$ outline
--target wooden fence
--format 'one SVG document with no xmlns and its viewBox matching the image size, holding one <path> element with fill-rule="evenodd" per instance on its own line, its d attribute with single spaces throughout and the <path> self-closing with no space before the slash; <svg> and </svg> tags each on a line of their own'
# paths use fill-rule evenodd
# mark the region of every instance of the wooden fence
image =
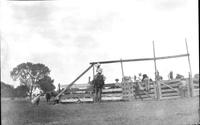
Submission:
<svg viewBox="0 0 200 125">
<path fill-rule="evenodd" d="M 149 92 L 144 92 L 139 93 L 143 99 L 144 100 L 153 100 L 157 98 L 157 96 L 160 96 L 160 99 L 167 99 L 180 98 L 180 92 L 179 85 L 181 84 L 181 80 L 175 79 L 173 80 L 166 80 L 158 81 L 160 84 L 160 94 L 158 95 L 156 91 L 156 87 L 155 82 L 150 83 L 150 87 Z M 130 81 L 125 81 L 120 84 L 120 86 L 115 84 L 116 83 L 105 84 L 103 89 L 102 96 L 102 100 L 105 101 L 122 101 L 120 100 L 129 101 L 136 100 L 134 95 L 135 95 L 134 90 L 134 86 L 133 88 L 134 82 Z M 86 102 L 92 102 L 93 100 L 93 96 L 92 91 L 93 91 L 90 85 L 88 84 L 76 84 L 70 89 L 65 91 L 61 97 L 61 102 L 75 102 L 79 101 Z M 199 80 L 193 80 L 194 92 L 194 96 L 199 96 Z M 189 79 L 186 79 L 182 81 L 184 81 L 186 82 L 188 86 L 187 85 L 186 97 L 189 97 Z M 136 97 L 138 98 L 137 100 L 139 100 L 139 96 Z"/>
<path fill-rule="evenodd" d="M 199 96 L 200 95 L 199 92 L 200 94 L 199 85 L 199 79 L 193 79 L 193 83 L 194 91 L 194 96 Z"/>
<path fill-rule="evenodd" d="M 71 89 L 66 91 L 61 97 L 61 102 L 75 102 L 81 100 L 79 101 L 88 102 L 92 102 L 93 100 L 93 95 L 92 91 L 93 91 L 92 87 L 88 84 L 80 84 L 81 88 L 77 83 L 76 87 L 72 87 Z M 122 95 L 122 88 L 118 86 L 117 86 L 113 83 L 109 84 L 105 84 L 103 89 L 102 92 L 102 98 L 103 102 L 104 100 L 108 101 L 112 101 L 117 100 L 115 101 L 123 100 Z"/>
</svg>

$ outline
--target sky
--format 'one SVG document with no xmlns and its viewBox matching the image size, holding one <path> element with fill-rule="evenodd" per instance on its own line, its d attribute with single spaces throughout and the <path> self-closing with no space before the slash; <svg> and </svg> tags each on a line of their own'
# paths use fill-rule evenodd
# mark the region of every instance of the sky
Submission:
<svg viewBox="0 0 200 125">
<path fill-rule="evenodd" d="M 17 86 L 19 83 L 12 80 L 10 76 L 10 71 L 19 64 L 25 62 L 42 63 L 49 67 L 51 71 L 50 75 L 54 80 L 54 85 L 63 84 L 69 84 L 88 67 L 90 62 L 125 59 L 148 58 L 153 58 L 153 47 L 152 43 L 154 40 L 155 46 L 155 53 L 156 57 L 183 54 L 187 54 L 185 41 L 187 41 L 189 51 L 192 70 L 193 75 L 199 72 L 199 62 L 198 9 L 198 0 L 119 0 L 68 0 L 34 1 L 11 1 L 1 0 L 0 3 L 1 59 L 1 81 Z M 189 68 L 187 57 L 156 61 L 158 71 L 166 80 L 169 71 L 173 71 L 175 76 L 178 73 L 188 77 Z M 139 73 L 145 73 L 154 80 L 154 61 L 144 61 L 142 62 L 131 62 L 123 63 L 124 71 L 125 76 L 133 76 Z M 116 78 L 121 80 L 122 76 L 120 62 L 113 64 L 100 65 L 103 69 L 103 73 L 106 77 L 106 83 L 114 83 Z M 75 83 L 77 84 L 88 83 L 88 77 L 93 75 L 91 70 Z"/>
</svg>

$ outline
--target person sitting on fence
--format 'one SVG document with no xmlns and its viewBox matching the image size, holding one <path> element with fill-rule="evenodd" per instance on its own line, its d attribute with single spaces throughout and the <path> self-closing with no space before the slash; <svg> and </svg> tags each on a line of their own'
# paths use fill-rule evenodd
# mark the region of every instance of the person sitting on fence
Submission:
<svg viewBox="0 0 200 125">
<path fill-rule="evenodd" d="M 170 71 L 168 75 L 168 79 L 171 80 L 173 79 L 173 71 Z"/>
<path fill-rule="evenodd" d="M 149 89 L 149 79 L 147 75 L 148 74 L 143 74 L 142 82 L 146 91 L 150 90 Z"/>
<path fill-rule="evenodd" d="M 155 74 L 156 74 L 156 79 L 159 80 L 163 80 L 163 78 L 164 77 L 160 76 L 158 69 Z"/>
<path fill-rule="evenodd" d="M 179 74 L 177 74 L 176 77 L 176 79 L 180 79 L 184 78 L 184 76 Z"/>
<path fill-rule="evenodd" d="M 182 97 L 187 97 L 187 93 L 188 89 L 187 85 L 187 81 L 182 77 L 180 83 L 178 87 L 179 91 L 179 95 Z"/>
<path fill-rule="evenodd" d="M 115 86 L 117 87 L 121 87 L 121 83 L 119 83 L 119 79 L 117 77 L 115 80 Z"/>
<path fill-rule="evenodd" d="M 141 83 L 142 79 L 142 73 L 139 73 L 138 79 Z"/>
<path fill-rule="evenodd" d="M 144 84 L 142 81 L 142 73 L 139 73 L 139 75 L 136 79 L 136 81 L 138 85 L 140 90 L 144 90 L 145 89 Z"/>
<path fill-rule="evenodd" d="M 137 78 L 135 74 L 133 78 L 134 80 L 135 83 L 137 80 Z"/>
</svg>

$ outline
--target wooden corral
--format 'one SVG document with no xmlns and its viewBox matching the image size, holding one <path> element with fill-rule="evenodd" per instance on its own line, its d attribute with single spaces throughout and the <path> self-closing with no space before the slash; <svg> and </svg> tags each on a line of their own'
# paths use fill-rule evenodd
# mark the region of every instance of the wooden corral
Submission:
<svg viewBox="0 0 200 125">
<path fill-rule="evenodd" d="M 141 91 L 141 92 L 137 94 L 133 91 L 135 90 L 133 86 L 135 83 L 133 82 L 126 82 L 128 83 L 123 83 L 123 84 L 127 84 L 123 86 L 122 84 L 122 89 L 123 91 L 122 90 L 123 100 L 133 101 L 131 100 L 140 100 L 139 96 L 143 97 L 142 98 L 142 100 L 151 100 L 156 99 L 154 98 L 156 97 L 154 88 L 151 84 L 150 87 L 150 88 L 148 92 L 144 91 Z M 136 95 L 137 99 L 135 97 Z"/>
<path fill-rule="evenodd" d="M 153 81 L 150 85 L 150 90 L 147 92 L 143 92 L 139 93 L 143 99 L 144 100 L 152 100 L 157 99 L 157 96 L 160 96 L 160 99 L 167 99 L 180 98 L 179 87 L 181 85 L 181 81 L 185 81 L 187 84 L 186 98 L 187 97 L 189 97 L 189 84 L 190 80 L 188 79 L 181 80 L 179 79 L 175 79 L 173 80 L 166 80 L 158 81 L 160 84 L 160 95 L 157 95 L 155 83 Z M 123 81 L 120 86 L 115 84 L 116 83 L 105 84 L 103 89 L 102 96 L 102 100 L 105 101 L 127 101 L 140 100 L 140 99 L 137 95 L 137 99 L 135 99 L 134 87 L 133 86 L 135 83 L 131 81 Z M 93 101 L 93 97 L 92 88 L 90 84 L 75 84 L 75 86 L 72 86 L 71 89 L 67 90 L 61 97 L 61 102 L 91 102 Z M 199 80 L 193 80 L 194 86 L 194 96 L 199 96 Z"/>
<path fill-rule="evenodd" d="M 150 86 L 150 91 L 148 92 L 145 91 L 139 94 L 144 98 L 147 99 L 155 99 L 159 100 L 162 99 L 177 98 L 181 96 L 180 91 L 183 92 L 183 87 L 184 86 L 180 87 L 182 83 L 183 86 L 183 79 L 182 81 L 175 79 L 176 80 L 165 81 L 158 79 L 156 60 L 175 58 L 184 57 L 188 57 L 189 70 L 189 78 L 184 80 L 184 84 L 187 83 L 187 87 L 184 87 L 184 98 L 187 94 L 188 97 L 192 96 L 191 97 L 199 95 L 199 79 L 195 82 L 192 78 L 192 73 L 190 61 L 190 55 L 188 49 L 187 42 L 186 38 L 185 40 L 187 53 L 185 54 L 169 56 L 161 57 L 156 57 L 155 54 L 154 40 L 153 43 L 153 51 L 154 57 L 152 58 L 129 59 L 123 60 L 122 59 L 118 60 L 102 61 L 95 62 L 91 62 L 89 67 L 83 72 L 73 81 L 60 92 L 56 97 L 56 99 L 60 99 L 60 101 L 65 101 L 70 99 L 74 99 L 79 102 L 85 100 L 92 101 L 93 99 L 92 89 L 90 85 L 84 85 L 87 87 L 83 88 L 77 87 L 73 87 L 76 81 L 79 79 L 87 72 L 92 68 L 93 68 L 93 79 L 95 74 L 95 69 L 94 65 L 98 63 L 102 64 L 117 63 L 121 63 L 122 77 L 123 79 L 124 77 L 123 61 L 124 62 L 147 61 L 153 60 L 154 61 L 155 73 L 155 80 Z M 103 90 L 102 100 L 133 100 L 135 97 L 134 87 L 133 86 L 134 82 L 130 81 L 125 81 L 123 80 L 120 87 L 118 87 L 114 84 L 106 84 Z M 188 93 L 186 94 L 185 89 Z"/>
</svg>

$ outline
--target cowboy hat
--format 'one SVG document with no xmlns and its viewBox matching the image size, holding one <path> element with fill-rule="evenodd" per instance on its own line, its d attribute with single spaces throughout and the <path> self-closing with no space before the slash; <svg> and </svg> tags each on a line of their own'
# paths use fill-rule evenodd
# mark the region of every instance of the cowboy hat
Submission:
<svg viewBox="0 0 200 125">
<path fill-rule="evenodd" d="M 101 65 L 102 64 L 98 63 L 97 62 L 96 67 L 101 66 Z"/>
</svg>

